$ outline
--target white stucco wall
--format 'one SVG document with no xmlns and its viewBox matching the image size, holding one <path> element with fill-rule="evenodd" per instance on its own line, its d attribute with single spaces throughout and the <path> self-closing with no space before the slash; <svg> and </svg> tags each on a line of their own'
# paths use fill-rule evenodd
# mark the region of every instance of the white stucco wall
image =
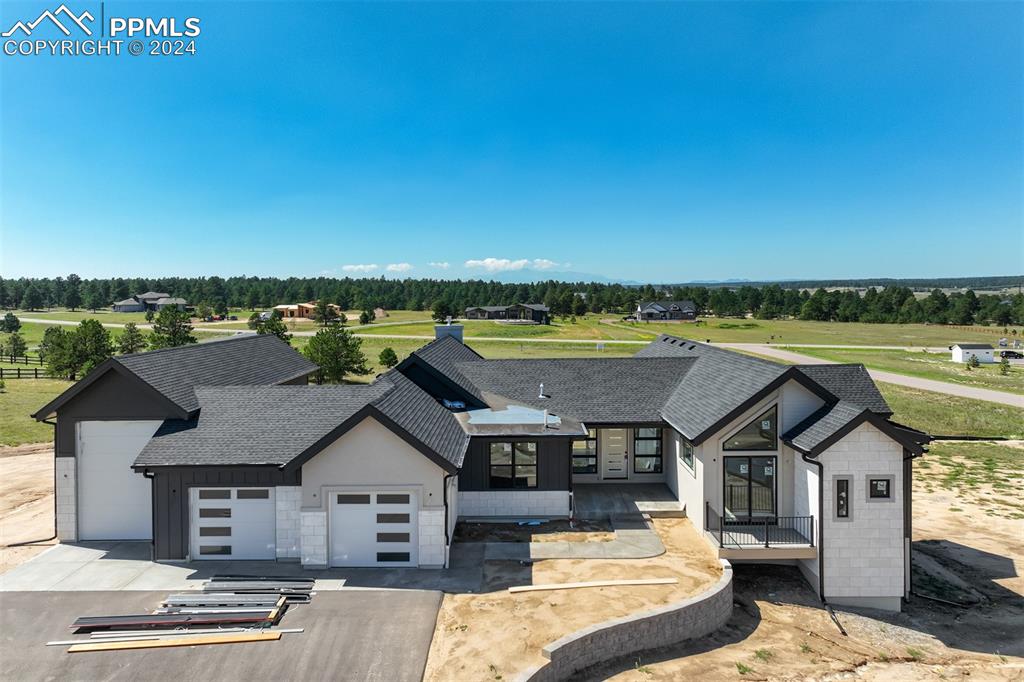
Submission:
<svg viewBox="0 0 1024 682">
<path fill-rule="evenodd" d="M 459 515 L 464 518 L 491 517 L 567 517 L 570 513 L 570 493 L 566 491 L 531 491 L 518 490 L 514 491 L 459 491 L 458 496 L 458 505 Z"/>
<path fill-rule="evenodd" d="M 807 515 L 813 516 L 815 520 L 815 545 L 820 548 L 821 515 L 819 511 L 818 484 L 819 479 L 817 467 L 803 460 L 799 453 L 794 453 L 794 496 L 793 503 L 794 515 L 800 516 Z M 818 558 L 799 560 L 798 564 L 801 571 L 816 594 L 819 586 Z"/>
<path fill-rule="evenodd" d="M 704 519 L 704 494 L 702 480 L 704 474 L 705 464 L 701 459 L 701 450 L 699 446 L 694 448 L 693 469 L 685 464 L 682 458 L 683 448 L 683 438 L 674 429 L 670 429 L 666 457 L 666 467 L 670 470 L 669 481 L 670 487 L 684 505 L 685 513 L 697 530 L 703 529 Z"/>
<path fill-rule="evenodd" d="M 780 434 L 784 433 L 796 425 L 824 404 L 821 398 L 796 381 L 789 381 L 780 389 Z"/>
<path fill-rule="evenodd" d="M 824 467 L 824 507 L 822 517 L 824 541 L 823 551 L 825 578 L 825 598 L 836 603 L 857 604 L 898 609 L 904 588 L 904 568 L 902 463 L 903 447 L 869 424 L 863 424 L 818 456 Z M 850 520 L 835 519 L 835 476 L 849 476 L 851 481 Z M 888 500 L 869 500 L 867 486 L 868 477 L 892 477 L 891 496 Z"/>
<path fill-rule="evenodd" d="M 317 508 L 322 509 L 323 488 L 335 486 L 350 488 L 354 486 L 410 486 L 418 489 L 421 508 L 443 507 L 442 489 L 445 472 L 436 464 L 373 418 L 368 417 L 302 466 L 302 504 L 304 509 Z"/>
<path fill-rule="evenodd" d="M 62 542 L 73 542 L 77 540 L 77 510 L 76 457 L 55 457 L 56 530 L 58 540 Z"/>
</svg>

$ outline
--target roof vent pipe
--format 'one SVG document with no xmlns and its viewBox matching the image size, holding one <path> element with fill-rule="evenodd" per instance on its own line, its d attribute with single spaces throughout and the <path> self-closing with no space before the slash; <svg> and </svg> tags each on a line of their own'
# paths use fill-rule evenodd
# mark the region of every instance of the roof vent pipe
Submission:
<svg viewBox="0 0 1024 682">
<path fill-rule="evenodd" d="M 547 397 L 544 392 L 544 385 L 542 381 L 539 385 L 539 393 L 538 397 L 539 399 L 543 399 Z"/>
</svg>

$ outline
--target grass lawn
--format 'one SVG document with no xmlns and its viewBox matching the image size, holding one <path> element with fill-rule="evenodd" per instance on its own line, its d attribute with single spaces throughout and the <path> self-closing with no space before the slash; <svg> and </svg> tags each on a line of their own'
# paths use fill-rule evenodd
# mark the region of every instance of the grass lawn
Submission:
<svg viewBox="0 0 1024 682">
<path fill-rule="evenodd" d="M 36 421 L 28 416 L 47 403 L 70 386 L 72 382 L 57 380 L 37 380 L 23 379 L 6 381 L 6 388 L 0 395 L 0 445 L 15 445 L 38 442 L 48 442 L 53 440 L 53 427 L 48 424 Z"/>
<path fill-rule="evenodd" d="M 889 350 L 857 349 L 831 349 L 792 347 L 794 351 L 814 357 L 842 363 L 859 363 L 874 369 L 941 381 L 1020 394 L 1024 394 L 1024 366 L 1011 365 L 1007 375 L 1001 375 L 998 364 L 984 365 L 968 370 L 965 363 L 952 363 L 949 353 L 935 353 Z"/>
<path fill-rule="evenodd" d="M 678 323 L 662 322 L 616 323 L 623 326 L 656 333 L 666 333 L 703 341 L 709 339 L 713 342 L 767 343 L 792 345 L 807 344 L 921 346 L 947 346 L 959 341 L 975 341 L 992 343 L 1004 336 L 1002 328 L 990 327 L 947 327 L 938 325 L 908 324 L 835 323 L 792 320 L 770 320 L 705 318 L 696 323 Z M 1023 330 L 1018 329 L 1018 338 Z"/>
<path fill-rule="evenodd" d="M 642 329 L 632 329 L 601 323 L 601 316 L 578 317 L 576 322 L 557 320 L 549 325 L 515 325 L 499 323 L 494 321 L 460 320 L 459 323 L 465 327 L 465 338 L 481 337 L 519 339 L 567 339 L 653 341 L 658 332 Z M 412 335 L 433 337 L 435 323 L 431 321 L 397 325 L 360 327 L 358 333 L 367 335 L 380 334 Z"/>
<path fill-rule="evenodd" d="M 964 398 L 885 383 L 878 383 L 880 390 L 894 412 L 893 420 L 934 435 L 948 435 L 984 437 L 1024 438 L 1024 409 L 983 401 Z"/>
</svg>

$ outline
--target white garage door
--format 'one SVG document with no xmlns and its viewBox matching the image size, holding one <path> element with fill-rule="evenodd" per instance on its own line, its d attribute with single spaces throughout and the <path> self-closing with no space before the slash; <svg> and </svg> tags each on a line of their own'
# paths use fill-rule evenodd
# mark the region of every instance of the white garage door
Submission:
<svg viewBox="0 0 1024 682">
<path fill-rule="evenodd" d="M 417 540 L 416 535 L 418 502 L 415 493 L 404 491 L 336 492 L 331 499 L 330 539 L 331 566 L 417 566 Z"/>
<path fill-rule="evenodd" d="M 157 421 L 84 421 L 79 423 L 77 458 L 77 488 L 78 536 L 80 540 L 150 540 L 152 535 L 151 481 L 131 469 L 134 460 L 162 423 Z"/>
<path fill-rule="evenodd" d="M 275 491 L 273 487 L 258 488 L 192 488 L 190 492 L 190 512 L 191 560 L 267 560 L 276 558 L 276 524 Z"/>
</svg>

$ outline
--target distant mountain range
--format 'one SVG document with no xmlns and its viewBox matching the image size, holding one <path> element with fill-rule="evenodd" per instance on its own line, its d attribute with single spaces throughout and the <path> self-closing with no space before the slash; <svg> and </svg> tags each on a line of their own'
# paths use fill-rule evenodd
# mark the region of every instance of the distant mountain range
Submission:
<svg viewBox="0 0 1024 682">
<path fill-rule="evenodd" d="M 551 280 L 562 282 L 577 282 L 611 284 L 620 284 L 628 286 L 639 286 L 643 283 L 632 280 L 613 279 L 599 274 L 579 272 L 543 270 L 525 268 L 523 269 L 496 273 L 480 278 L 498 281 L 504 283 L 524 283 L 543 282 Z"/>
</svg>

